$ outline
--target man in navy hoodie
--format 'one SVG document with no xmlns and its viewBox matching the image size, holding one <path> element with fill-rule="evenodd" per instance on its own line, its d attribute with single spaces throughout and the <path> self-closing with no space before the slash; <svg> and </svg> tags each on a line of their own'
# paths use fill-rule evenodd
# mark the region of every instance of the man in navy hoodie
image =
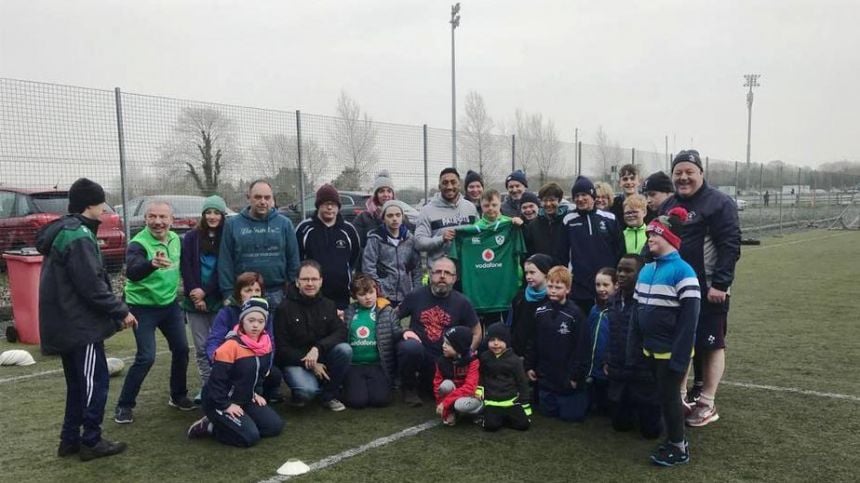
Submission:
<svg viewBox="0 0 860 483">
<path fill-rule="evenodd" d="M 315 203 L 316 211 L 314 216 L 304 220 L 296 227 L 300 260 L 313 259 L 321 265 L 323 282 L 322 292 L 324 296 L 334 301 L 339 310 L 344 310 L 349 305 L 352 274 L 362 255 L 360 237 L 352 224 L 345 221 L 339 212 L 341 205 L 339 194 L 332 184 L 325 184 L 317 190 Z"/>
<path fill-rule="evenodd" d="M 277 308 L 283 298 L 286 284 L 296 281 L 299 264 L 299 253 L 292 222 L 274 209 L 274 199 L 271 186 L 267 181 L 258 180 L 251 183 L 247 196 L 250 204 L 238 215 L 227 219 L 222 235 L 221 246 L 219 251 L 218 268 L 219 287 L 223 299 L 228 299 L 233 292 L 237 276 L 245 272 L 255 272 L 262 275 L 266 288 L 265 297 L 271 307 Z"/>
<path fill-rule="evenodd" d="M 704 426 L 719 419 L 713 400 L 725 368 L 725 339 L 731 286 L 733 282 L 736 263 L 740 256 L 740 229 L 736 204 L 729 196 L 710 186 L 705 182 L 700 155 L 695 149 L 679 152 L 672 162 L 672 178 L 675 188 L 675 195 L 667 199 L 660 208 L 661 213 L 666 214 L 674 207 L 681 206 L 687 210 L 688 217 L 681 235 L 682 241 L 680 252 L 682 259 L 691 265 L 695 271 L 701 288 L 701 306 L 696 336 L 694 365 L 698 377 L 693 389 L 685 400 L 687 408 L 691 413 L 687 418 L 687 424 L 694 427 Z"/>
<path fill-rule="evenodd" d="M 594 281 L 597 271 L 604 267 L 615 267 L 624 251 L 624 242 L 623 235 L 616 221 L 605 213 L 595 208 L 596 190 L 591 180 L 583 176 L 578 176 L 572 188 L 572 194 L 576 209 L 565 216 L 563 222 L 568 234 L 561 241 L 559 256 L 562 264 L 569 266 L 573 279 L 573 287 L 570 296 L 584 314 L 590 313 L 595 298 Z"/>
</svg>

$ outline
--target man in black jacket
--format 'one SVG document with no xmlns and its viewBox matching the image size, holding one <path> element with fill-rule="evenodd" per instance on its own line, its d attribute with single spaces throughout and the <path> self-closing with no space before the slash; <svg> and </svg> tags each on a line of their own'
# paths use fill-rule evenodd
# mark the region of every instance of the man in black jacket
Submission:
<svg viewBox="0 0 860 483">
<path fill-rule="evenodd" d="M 322 288 L 323 295 L 336 303 L 338 310 L 343 310 L 349 305 L 350 295 L 349 287 L 354 269 L 357 267 L 362 255 L 361 242 L 357 231 L 351 223 L 345 221 L 339 213 L 341 206 L 340 197 L 335 187 L 326 183 L 317 190 L 315 203 L 316 211 L 313 216 L 301 222 L 296 229 L 299 252 L 299 259 L 304 260 L 311 259 L 319 263 L 322 270 L 322 276 L 325 281 Z"/>
<path fill-rule="evenodd" d="M 346 407 L 337 398 L 352 359 L 352 348 L 347 342 L 347 328 L 339 317 L 334 302 L 320 293 L 324 281 L 319 263 L 313 260 L 306 260 L 301 263 L 296 286 L 288 286 L 285 297 L 278 309 L 274 321 L 274 328 L 276 344 L 275 363 L 283 372 L 285 381 L 290 388 L 294 405 L 301 406 L 318 395 L 323 406 L 333 411 L 342 411 Z"/>
<path fill-rule="evenodd" d="M 67 389 L 66 409 L 57 455 L 63 458 L 77 453 L 82 461 L 122 453 L 127 447 L 125 443 L 102 439 L 101 426 L 108 394 L 109 376 L 103 342 L 119 329 L 137 326 L 137 321 L 128 308 L 113 292 L 103 262 L 96 235 L 100 223 L 99 219 L 105 208 L 105 195 L 102 187 L 89 179 L 81 178 L 74 182 L 69 191 L 69 214 L 44 227 L 37 235 L 37 248 L 45 257 L 42 270 L 39 291 L 40 336 L 42 351 L 47 354 L 59 354 L 62 360 Z"/>
</svg>

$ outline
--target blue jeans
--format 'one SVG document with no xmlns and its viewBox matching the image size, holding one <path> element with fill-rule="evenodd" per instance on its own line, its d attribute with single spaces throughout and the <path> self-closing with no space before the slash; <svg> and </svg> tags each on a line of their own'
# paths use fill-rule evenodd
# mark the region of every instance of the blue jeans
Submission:
<svg viewBox="0 0 860 483">
<path fill-rule="evenodd" d="M 289 387 L 294 401 L 301 402 L 308 401 L 319 395 L 322 402 L 326 402 L 336 398 L 351 364 L 352 354 L 352 347 L 346 343 L 339 343 L 319 358 L 320 363 L 325 364 L 330 380 L 321 384 L 312 371 L 308 370 L 302 366 L 288 366 L 283 369 L 284 380 Z"/>
<path fill-rule="evenodd" d="M 135 359 L 126 376 L 118 403 L 119 407 L 133 408 L 136 404 L 136 398 L 144 380 L 155 361 L 156 348 L 155 331 L 160 330 L 166 339 L 171 352 L 170 387 L 170 396 L 175 402 L 187 396 L 187 368 L 189 360 L 189 351 L 183 315 L 179 306 L 176 302 L 164 307 L 152 307 L 130 306 L 130 311 L 138 319 L 138 326 L 134 331 L 137 348 Z"/>
</svg>

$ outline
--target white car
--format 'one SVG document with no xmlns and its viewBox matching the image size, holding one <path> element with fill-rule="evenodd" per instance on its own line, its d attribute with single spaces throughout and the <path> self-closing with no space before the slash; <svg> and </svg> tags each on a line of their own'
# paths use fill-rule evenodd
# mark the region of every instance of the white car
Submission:
<svg viewBox="0 0 860 483">
<path fill-rule="evenodd" d="M 747 203 L 745 200 L 739 199 L 735 199 L 738 211 L 743 211 L 745 208 Z"/>
</svg>

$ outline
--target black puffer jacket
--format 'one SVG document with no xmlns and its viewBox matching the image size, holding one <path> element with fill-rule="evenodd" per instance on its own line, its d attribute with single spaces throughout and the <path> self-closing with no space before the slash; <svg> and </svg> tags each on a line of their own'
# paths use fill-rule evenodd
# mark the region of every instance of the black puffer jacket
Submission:
<svg viewBox="0 0 860 483">
<path fill-rule="evenodd" d="M 37 233 L 36 246 L 39 252 L 45 256 L 41 273 L 39 292 L 39 316 L 41 347 L 44 354 L 57 354 L 66 353 L 89 344 L 103 341 L 113 335 L 121 326 L 121 322 L 129 313 L 128 307 L 112 291 L 109 278 L 105 270 L 96 237 L 99 222 L 79 215 L 67 215 L 45 226 Z"/>
<path fill-rule="evenodd" d="M 387 299 L 381 298 L 377 300 L 376 313 L 376 335 L 377 349 L 379 354 L 381 366 L 390 383 L 393 383 L 396 375 L 396 345 L 402 338 L 403 330 L 397 318 L 396 310 L 391 307 L 390 303 Z M 352 304 L 344 311 L 344 322 L 347 328 L 354 316 L 356 311 L 356 305 Z"/>
<path fill-rule="evenodd" d="M 483 390 L 483 396 L 485 400 L 494 401 L 506 401 L 516 398 L 518 403 L 525 404 L 530 402 L 531 392 L 521 359 L 511 349 L 507 349 L 498 357 L 488 349 L 480 355 L 480 386 Z"/>
<path fill-rule="evenodd" d="M 285 298 L 277 309 L 274 321 L 275 338 L 278 342 L 276 347 L 275 364 L 280 367 L 301 365 L 301 360 L 312 347 L 317 347 L 321 358 L 337 344 L 346 342 L 347 330 L 342 321 L 338 318 L 335 303 L 322 295 L 312 298 L 305 297 L 295 285 L 289 285 L 286 291 Z"/>
</svg>

